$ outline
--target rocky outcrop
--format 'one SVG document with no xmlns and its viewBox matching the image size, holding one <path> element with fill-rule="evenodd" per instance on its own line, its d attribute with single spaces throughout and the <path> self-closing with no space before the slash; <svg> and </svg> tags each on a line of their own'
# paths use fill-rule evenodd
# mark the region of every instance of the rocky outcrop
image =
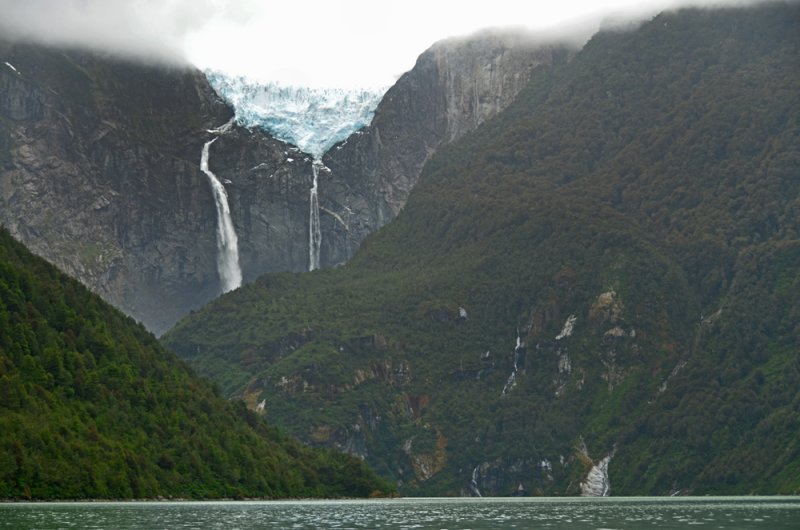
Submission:
<svg viewBox="0 0 800 530">
<path fill-rule="evenodd" d="M 584 482 L 580 483 L 581 492 L 581 496 L 592 497 L 608 497 L 610 493 L 609 464 L 613 455 L 608 455 L 596 463 L 589 471 Z"/>
<path fill-rule="evenodd" d="M 383 98 L 370 125 L 329 150 L 322 159 L 331 172 L 320 177 L 320 199 L 323 206 L 322 227 L 322 263 L 329 266 L 342 263 L 351 257 L 365 236 L 393 219 L 403 207 L 427 160 L 440 147 L 461 137 L 507 107 L 529 81 L 537 67 L 565 60 L 570 54 L 564 48 L 543 46 L 524 35 L 486 32 L 466 38 L 450 39 L 437 43 L 421 55 L 413 69 L 402 76 Z"/>
</svg>

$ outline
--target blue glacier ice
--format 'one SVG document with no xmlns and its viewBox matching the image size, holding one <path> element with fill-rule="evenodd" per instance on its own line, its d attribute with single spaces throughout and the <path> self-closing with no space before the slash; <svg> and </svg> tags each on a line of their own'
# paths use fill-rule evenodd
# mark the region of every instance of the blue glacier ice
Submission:
<svg viewBox="0 0 800 530">
<path fill-rule="evenodd" d="M 277 138 L 292 144 L 319 160 L 328 149 L 371 122 L 375 109 L 388 88 L 370 89 L 332 89 L 286 86 L 271 82 L 267 83 L 258 82 L 243 76 L 231 76 L 211 70 L 205 72 L 209 82 L 216 92 L 235 110 L 236 120 L 240 125 L 250 128 L 261 127 Z"/>
</svg>

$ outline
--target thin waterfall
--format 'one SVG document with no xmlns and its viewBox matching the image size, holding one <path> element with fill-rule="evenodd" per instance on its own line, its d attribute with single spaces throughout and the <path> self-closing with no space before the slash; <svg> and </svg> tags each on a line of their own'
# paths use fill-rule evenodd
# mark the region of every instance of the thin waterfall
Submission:
<svg viewBox="0 0 800 530">
<path fill-rule="evenodd" d="M 201 169 L 208 177 L 216 207 L 217 215 L 217 228 L 216 232 L 217 246 L 217 266 L 222 293 L 226 293 L 241 286 L 242 280 L 242 275 L 239 263 L 238 240 L 233 224 L 226 189 L 213 172 L 209 171 L 209 146 L 216 141 L 218 136 L 204 144 L 201 157 Z M 223 133 L 225 126 L 209 132 Z"/>
<path fill-rule="evenodd" d="M 517 329 L 517 334 L 516 345 L 514 351 L 513 366 L 513 370 L 508 379 L 502 391 L 502 395 L 505 395 L 516 386 L 517 382 L 516 380 L 519 368 L 519 363 L 520 353 L 524 345 L 521 339 L 519 329 Z"/>
<path fill-rule="evenodd" d="M 320 225 L 320 210 L 318 196 L 318 179 L 320 167 L 324 167 L 321 161 L 315 159 L 312 164 L 313 178 L 313 184 L 310 193 L 309 232 L 309 272 L 320 268 L 320 251 L 322 235 Z"/>
<path fill-rule="evenodd" d="M 478 481 L 479 477 L 479 472 L 480 464 L 473 469 L 470 485 L 470 490 L 473 497 L 482 497 L 479 487 Z"/>
</svg>

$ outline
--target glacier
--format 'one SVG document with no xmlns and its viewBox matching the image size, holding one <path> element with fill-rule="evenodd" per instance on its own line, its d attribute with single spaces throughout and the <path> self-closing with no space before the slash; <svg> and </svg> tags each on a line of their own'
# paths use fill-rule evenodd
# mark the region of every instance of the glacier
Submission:
<svg viewBox="0 0 800 530">
<path fill-rule="evenodd" d="M 388 88 L 361 89 L 314 88 L 282 85 L 274 82 L 263 83 L 244 76 L 231 76 L 218 71 L 206 70 L 205 74 L 211 86 L 223 100 L 234 108 L 236 122 L 247 128 L 262 128 L 278 139 L 294 145 L 317 160 L 321 160 L 324 153 L 337 143 L 345 140 L 353 133 L 370 124 L 376 108 Z"/>
</svg>

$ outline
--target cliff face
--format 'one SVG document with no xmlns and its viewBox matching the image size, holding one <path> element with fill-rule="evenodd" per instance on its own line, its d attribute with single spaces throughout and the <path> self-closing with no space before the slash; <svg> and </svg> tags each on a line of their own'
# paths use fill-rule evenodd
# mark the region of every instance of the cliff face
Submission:
<svg viewBox="0 0 800 530">
<path fill-rule="evenodd" d="M 170 70 L 73 52 L 65 52 L 24 45 L 0 44 L 0 78 L 0 220 L 15 237 L 155 332 L 162 333 L 182 316 L 222 293 L 216 266 L 216 209 L 207 178 L 200 169 L 201 147 L 214 136 L 207 131 L 228 122 L 233 112 L 217 97 L 202 74 L 193 70 Z M 515 38 L 486 35 L 472 40 L 441 42 L 423 54 L 414 69 L 401 78 L 381 102 L 373 124 L 329 151 L 319 177 L 323 267 L 346 262 L 365 236 L 393 218 L 402 207 L 425 161 L 439 146 L 464 134 L 508 104 L 529 78 L 534 66 L 553 61 L 554 51 L 539 51 Z M 310 156 L 262 131 L 234 126 L 209 147 L 209 167 L 226 186 L 233 223 L 238 237 L 243 280 L 247 282 L 268 271 L 308 270 L 309 191 L 313 180 Z"/>
<path fill-rule="evenodd" d="M 14 236 L 156 332 L 164 330 L 191 307 L 197 307 L 218 294 L 215 254 L 213 200 L 198 163 L 206 129 L 224 122 L 231 114 L 197 72 L 167 70 L 26 46 L 3 46 L 3 59 L 14 66 L 0 69 L 0 134 L 4 137 L 0 189 L 0 220 Z"/>
<path fill-rule="evenodd" d="M 565 48 L 542 46 L 521 35 L 486 33 L 466 38 L 441 41 L 422 54 L 413 69 L 401 77 L 383 98 L 370 125 L 328 151 L 322 161 L 332 170 L 320 180 L 320 200 L 324 208 L 323 222 L 322 262 L 329 266 L 343 263 L 354 253 L 365 236 L 393 219 L 405 204 L 409 194 L 416 184 L 424 164 L 438 148 L 461 137 L 508 106 L 530 79 L 537 67 L 566 60 L 570 53 Z"/>
<path fill-rule="evenodd" d="M 211 146 L 209 166 L 226 186 L 239 242 L 240 260 L 244 282 L 248 282 L 267 271 L 303 271 L 308 269 L 308 250 L 309 194 L 313 178 L 311 159 L 293 146 L 275 139 L 262 131 L 235 126 Z"/>
</svg>

